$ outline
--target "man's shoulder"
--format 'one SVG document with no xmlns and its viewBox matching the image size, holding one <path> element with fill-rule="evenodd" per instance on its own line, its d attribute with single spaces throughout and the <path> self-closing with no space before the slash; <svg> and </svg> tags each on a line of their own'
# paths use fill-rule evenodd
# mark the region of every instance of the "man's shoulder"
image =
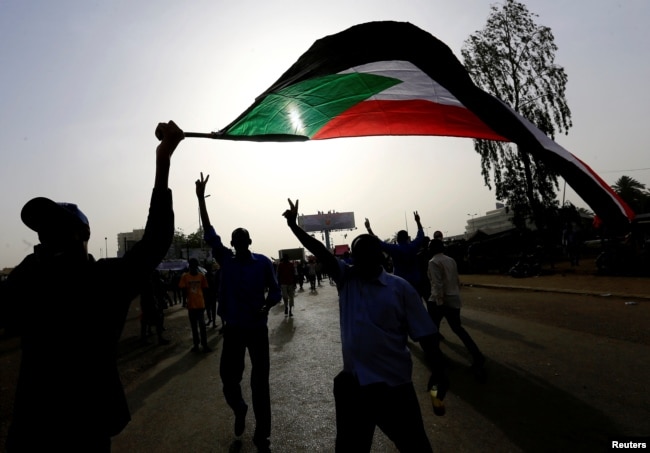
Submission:
<svg viewBox="0 0 650 453">
<path fill-rule="evenodd" d="M 42 264 L 36 254 L 33 253 L 28 255 L 12 270 L 8 276 L 8 280 L 12 280 L 18 278 L 22 275 L 28 274 L 40 270 Z"/>
<path fill-rule="evenodd" d="M 455 264 L 455 259 L 452 257 L 448 255 L 444 254 L 442 254 L 443 259 L 448 262 L 454 262 Z"/>
<path fill-rule="evenodd" d="M 384 270 L 380 275 L 379 280 L 382 281 L 385 285 L 396 286 L 410 286 L 410 284 L 407 280 L 400 276 L 393 273 L 389 273 Z"/>
<path fill-rule="evenodd" d="M 258 253 L 251 252 L 251 255 L 253 259 L 260 260 L 266 262 L 271 262 L 271 259 L 265 255 Z"/>
<path fill-rule="evenodd" d="M 455 261 L 453 258 L 443 253 L 437 253 L 432 257 L 430 261 L 438 262 L 451 261 Z"/>
<path fill-rule="evenodd" d="M 393 273 L 384 270 L 379 274 L 378 279 L 379 281 L 385 284 L 395 284 L 401 280 L 403 280 L 403 278 Z"/>
</svg>

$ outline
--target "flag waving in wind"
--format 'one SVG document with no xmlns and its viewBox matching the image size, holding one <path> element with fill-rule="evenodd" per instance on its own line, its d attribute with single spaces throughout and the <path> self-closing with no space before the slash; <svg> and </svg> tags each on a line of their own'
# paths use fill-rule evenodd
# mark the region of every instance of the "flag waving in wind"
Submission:
<svg viewBox="0 0 650 453">
<path fill-rule="evenodd" d="M 338 73 L 301 81 L 284 88 L 277 89 L 265 95 L 255 106 L 226 129 L 226 134 L 229 138 L 242 137 L 249 139 L 267 139 L 271 136 L 280 139 L 321 139 L 362 136 L 385 135 L 430 135 L 468 137 L 501 140 L 507 140 L 492 130 L 456 99 L 451 93 L 412 63 L 404 60 L 393 60 L 368 63 L 346 69 Z"/>
<path fill-rule="evenodd" d="M 428 33 L 409 23 L 399 22 L 371 22 L 354 26 L 344 31 L 318 40 L 268 89 L 242 114 L 222 130 L 209 134 L 195 134 L 219 139 L 265 141 L 291 141 L 386 135 L 426 135 L 462 137 L 516 142 L 520 151 L 529 153 L 556 170 L 611 229 L 626 229 L 634 216 L 633 212 L 604 181 L 583 162 L 553 141 L 532 124 L 501 101 L 476 86 L 463 66 L 446 45 Z"/>
</svg>

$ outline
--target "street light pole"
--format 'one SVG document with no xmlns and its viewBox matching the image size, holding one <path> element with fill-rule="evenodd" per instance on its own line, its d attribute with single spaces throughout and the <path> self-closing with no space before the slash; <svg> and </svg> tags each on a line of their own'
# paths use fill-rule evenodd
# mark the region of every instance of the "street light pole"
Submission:
<svg viewBox="0 0 650 453">
<path fill-rule="evenodd" d="M 108 258 L 108 254 L 107 241 L 107 237 L 105 237 L 105 257 Z"/>
</svg>

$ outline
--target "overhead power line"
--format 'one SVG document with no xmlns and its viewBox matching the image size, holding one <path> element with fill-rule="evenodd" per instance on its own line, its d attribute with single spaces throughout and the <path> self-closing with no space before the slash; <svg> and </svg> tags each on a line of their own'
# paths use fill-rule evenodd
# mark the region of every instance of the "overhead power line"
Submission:
<svg viewBox="0 0 650 453">
<path fill-rule="evenodd" d="M 619 170 L 616 170 L 602 171 L 598 173 L 613 173 L 628 172 L 632 172 L 641 171 L 650 170 L 650 167 L 646 168 L 630 169 Z"/>
</svg>

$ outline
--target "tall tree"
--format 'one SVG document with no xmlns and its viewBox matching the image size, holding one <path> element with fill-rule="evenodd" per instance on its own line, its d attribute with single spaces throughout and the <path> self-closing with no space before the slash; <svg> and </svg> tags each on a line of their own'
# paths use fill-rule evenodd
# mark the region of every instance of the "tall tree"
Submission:
<svg viewBox="0 0 650 453">
<path fill-rule="evenodd" d="M 571 125 L 571 113 L 566 101 L 565 90 L 568 78 L 563 68 L 554 62 L 557 49 L 551 28 L 535 24 L 536 14 L 530 12 L 525 5 L 514 0 L 507 0 L 503 3 L 492 6 L 485 28 L 470 36 L 465 42 L 461 50 L 464 64 L 476 85 L 500 99 L 533 123 L 549 137 L 554 138 L 556 133 L 567 133 Z M 493 182 L 497 199 L 504 201 L 520 215 L 534 214 L 544 210 L 540 208 L 557 206 L 558 175 L 543 163 L 509 143 L 481 140 L 474 140 L 475 149 L 481 156 L 482 174 L 486 185 L 491 189 Z"/>
</svg>

